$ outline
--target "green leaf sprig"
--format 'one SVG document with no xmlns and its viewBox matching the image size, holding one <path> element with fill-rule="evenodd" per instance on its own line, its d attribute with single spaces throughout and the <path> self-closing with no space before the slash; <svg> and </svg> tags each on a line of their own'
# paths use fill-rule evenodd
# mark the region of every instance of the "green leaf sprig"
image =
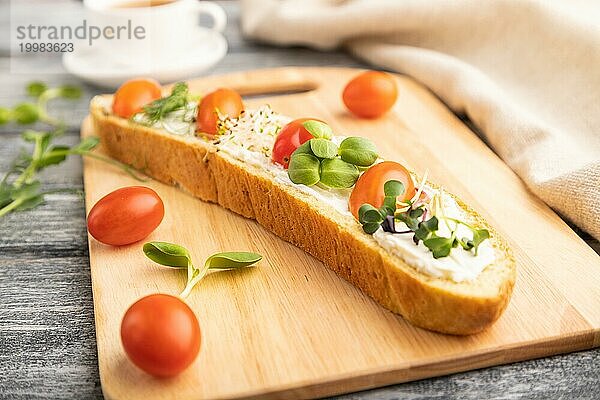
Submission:
<svg viewBox="0 0 600 400">
<path fill-rule="evenodd" d="M 58 126 L 62 126 L 62 121 L 49 115 L 47 105 L 49 101 L 56 98 L 73 99 L 77 99 L 81 97 L 81 90 L 77 87 L 70 85 L 65 85 L 53 88 L 48 88 L 46 84 L 42 82 L 36 81 L 28 84 L 26 88 L 26 93 L 37 101 L 33 102 L 23 102 L 18 104 L 11 108 L 0 107 L 0 125 L 12 121 L 22 124 L 30 124 L 40 121 L 51 125 Z"/>
<path fill-rule="evenodd" d="M 260 254 L 248 252 L 224 252 L 214 254 L 207 258 L 202 268 L 195 267 L 187 249 L 179 245 L 165 242 L 153 242 L 145 243 L 143 247 L 143 251 L 146 256 L 153 261 L 161 265 L 173 268 L 186 269 L 187 273 L 187 282 L 185 287 L 179 296 L 183 298 L 187 297 L 195 286 L 203 279 L 209 270 L 224 270 L 245 268 L 254 265 L 263 259 Z"/>
<path fill-rule="evenodd" d="M 81 93 L 80 89 L 72 86 L 64 86 L 49 89 L 43 82 L 31 82 L 26 88 L 29 95 L 38 99 L 37 104 L 31 103 L 23 103 L 12 109 L 0 108 L 0 120 L 3 113 L 8 116 L 4 123 L 14 119 L 18 123 L 27 124 L 41 121 L 53 126 L 52 130 L 44 131 L 25 130 L 21 135 L 22 139 L 33 146 L 31 153 L 23 151 L 15 157 L 8 170 L 0 181 L 0 218 L 12 212 L 32 209 L 42 204 L 46 195 L 59 192 L 73 192 L 73 189 L 65 189 L 44 191 L 38 177 L 39 172 L 50 166 L 63 163 L 69 155 L 80 155 L 100 160 L 119 167 L 131 176 L 138 180 L 145 180 L 136 174 L 132 168 L 115 160 L 96 154 L 92 152 L 100 142 L 98 137 L 89 137 L 72 146 L 54 144 L 54 140 L 63 135 L 65 127 L 62 121 L 48 115 L 46 105 L 50 99 L 61 97 L 71 99 L 80 97 Z"/>
<path fill-rule="evenodd" d="M 427 212 L 424 204 L 416 205 L 414 200 L 408 201 L 408 206 L 398 210 L 396 201 L 397 197 L 404 193 L 404 187 L 402 183 L 391 179 L 384 184 L 384 202 L 382 207 L 378 209 L 370 204 L 364 204 L 359 208 L 358 217 L 364 231 L 369 234 L 373 234 L 381 227 L 388 232 L 396 234 L 402 234 L 413 233 L 413 241 L 417 244 L 421 241 L 431 251 L 434 258 L 440 258 L 448 256 L 453 248 L 460 246 L 466 251 L 473 251 L 477 255 L 479 245 L 490 237 L 488 230 L 476 228 L 465 222 L 454 218 L 446 217 L 443 213 L 440 194 L 435 195 L 433 201 L 436 210 L 436 214 L 427 219 Z M 446 222 L 450 221 L 455 224 L 454 229 L 447 225 L 451 232 L 450 237 L 440 236 L 437 232 L 439 228 L 439 217 Z M 470 229 L 473 235 L 471 239 L 465 237 L 458 239 L 457 232 L 458 225 L 462 225 Z M 404 223 L 409 229 L 404 231 L 396 231 L 395 226 L 396 220 Z M 421 189 L 415 197 L 419 198 Z"/>
<path fill-rule="evenodd" d="M 477 256 L 479 245 L 484 241 L 490 237 L 489 230 L 482 228 L 477 228 L 464 221 L 446 216 L 444 212 L 443 199 L 443 190 L 441 190 L 433 196 L 432 203 L 432 212 L 442 221 L 443 221 L 451 232 L 451 236 L 448 238 L 438 236 L 435 231 L 428 235 L 422 234 L 420 238 L 427 247 L 431 249 L 435 256 L 436 252 L 441 257 L 448 255 L 453 248 L 460 246 L 467 251 L 472 251 Z M 463 225 L 472 232 L 472 238 L 463 237 L 461 238 L 457 237 L 457 229 L 459 225 Z M 454 222 L 454 227 L 450 226 L 449 222 Z"/>
<path fill-rule="evenodd" d="M 339 147 L 332 141 L 333 131 L 327 124 L 314 120 L 308 120 L 303 123 L 304 128 L 314 137 L 298 147 L 291 157 L 288 169 L 288 176 L 293 183 L 309 186 L 320 184 L 334 189 L 350 188 L 355 184 L 360 174 L 360 169 L 372 165 L 378 158 L 377 148 L 369 139 L 358 137 L 348 137 L 341 142 Z"/>
<path fill-rule="evenodd" d="M 183 82 L 179 82 L 174 85 L 170 95 L 156 100 L 143 107 L 142 113 L 144 113 L 147 118 L 149 123 L 153 123 L 158 121 L 171 112 L 182 109 L 186 107 L 191 98 L 187 83 Z"/>
<path fill-rule="evenodd" d="M 384 199 L 382 207 L 378 209 L 370 204 L 365 203 L 360 207 L 358 212 L 359 220 L 365 232 L 369 234 L 372 234 L 377 231 L 382 224 L 390 224 L 388 217 L 393 217 L 396 210 L 396 198 L 405 192 L 405 188 L 402 182 L 395 180 L 389 180 L 384 185 Z M 389 226 L 390 231 L 394 231 L 394 227 Z"/>
<path fill-rule="evenodd" d="M 74 146 L 58 145 L 52 144 L 53 140 L 62 133 L 61 131 L 45 132 L 27 130 L 22 133 L 23 140 L 33 144 L 33 150 L 31 154 L 23 152 L 14 160 L 9 170 L 0 182 L 0 218 L 11 212 L 28 210 L 43 204 L 45 195 L 60 192 L 72 192 L 72 189 L 43 191 L 38 176 L 39 172 L 50 166 L 64 162 L 69 155 L 78 155 L 98 159 L 121 168 L 134 178 L 140 179 L 130 167 L 108 158 L 91 152 L 99 143 L 99 138 L 92 136 L 84 139 Z"/>
</svg>

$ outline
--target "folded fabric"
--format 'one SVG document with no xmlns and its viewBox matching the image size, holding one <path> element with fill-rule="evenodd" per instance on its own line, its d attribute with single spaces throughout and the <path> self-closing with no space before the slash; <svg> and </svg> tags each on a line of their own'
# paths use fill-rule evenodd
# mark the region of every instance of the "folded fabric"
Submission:
<svg viewBox="0 0 600 400">
<path fill-rule="evenodd" d="M 347 1 L 305 0 L 242 0 L 242 28 L 247 36 L 278 45 L 304 45 L 322 49 L 344 46 L 355 55 L 381 67 L 405 73 L 424 83 L 458 113 L 466 113 L 482 132 L 485 140 L 504 161 L 519 175 L 532 191 L 557 211 L 600 240 L 600 2 L 596 1 L 466 0 L 351 0 Z"/>
</svg>

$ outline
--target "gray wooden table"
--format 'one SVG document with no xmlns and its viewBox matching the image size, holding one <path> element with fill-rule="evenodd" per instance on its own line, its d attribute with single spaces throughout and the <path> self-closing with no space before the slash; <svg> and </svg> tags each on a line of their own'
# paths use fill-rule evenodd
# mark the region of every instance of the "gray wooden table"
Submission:
<svg viewBox="0 0 600 400">
<path fill-rule="evenodd" d="M 89 268 L 83 197 L 76 194 L 58 194 L 49 196 L 45 205 L 33 211 L 13 214 L 0 220 L 0 398 L 28 399 L 33 398 L 65 398 L 82 399 L 102 397 L 97 362 L 92 295 Z M 600 398 L 600 349 L 424 380 L 343 396 L 339 399 L 474 399 L 491 398 L 495 399 Z M 34 76 L 9 72 L 8 29 L 8 2 L 1 0 L 0 7 L 0 105 L 11 105 L 24 99 L 23 87 L 30 79 L 42 79 L 54 86 L 66 82 L 81 84 L 85 90 L 85 96 L 77 102 L 61 102 L 54 105 L 53 110 L 68 122 L 69 128 L 64 140 L 67 144 L 78 140 L 79 125 L 86 114 L 89 99 L 101 90 L 79 82 L 65 73 L 45 74 L 48 69 L 60 69 L 60 58 L 56 56 L 30 56 L 28 62 L 39 71 Z M 302 48 L 284 49 L 271 47 L 242 40 L 239 29 L 239 9 L 236 2 L 222 2 L 230 19 L 226 34 L 230 46 L 229 55 L 210 73 L 289 65 L 318 65 L 365 66 L 342 52 L 322 53 Z M 75 158 L 42 174 L 47 189 L 68 188 L 83 189 L 81 160 Z M 0 127 L 0 173 L 6 170 L 11 159 L 22 145 L 19 126 L 7 125 Z M 42 8 L 50 6 L 55 17 L 62 10 L 80 6 L 77 2 L 56 1 L 52 2 L 13 0 L 13 12 L 25 12 L 40 18 L 46 15 Z M 583 234 L 585 240 L 599 252 L 598 242 Z"/>
</svg>

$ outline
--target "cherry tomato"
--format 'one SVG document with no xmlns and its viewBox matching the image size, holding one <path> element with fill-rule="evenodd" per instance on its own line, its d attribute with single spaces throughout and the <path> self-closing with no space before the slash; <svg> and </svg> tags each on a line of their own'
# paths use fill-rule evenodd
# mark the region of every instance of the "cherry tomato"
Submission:
<svg viewBox="0 0 600 400">
<path fill-rule="evenodd" d="M 238 117 L 244 109 L 244 105 L 241 96 L 236 92 L 230 89 L 225 88 L 221 88 L 203 97 L 198 106 L 197 121 L 197 127 L 199 131 L 211 135 L 217 135 L 217 123 L 219 114 L 234 118 Z"/>
<path fill-rule="evenodd" d="M 366 71 L 353 78 L 345 87 L 342 95 L 343 101 L 346 106 L 352 113 L 361 118 L 376 118 L 386 113 L 393 105 L 397 98 L 397 88 L 396 83 L 393 77 L 386 73 L 378 71 Z"/>
<path fill-rule="evenodd" d="M 89 233 L 97 240 L 105 244 L 119 246 L 134 243 L 146 237 L 158 227 L 164 216 L 164 205 L 157 193 L 150 188 L 138 186 L 119 188 L 105 196 L 94 205 L 89 214 L 87 223 Z"/>
<path fill-rule="evenodd" d="M 157 99 L 161 98 L 162 94 L 160 85 L 156 80 L 141 78 L 129 80 L 122 84 L 114 95 L 112 109 L 115 115 L 125 118 L 129 118 L 134 114 L 141 111 L 144 106 Z"/>
<path fill-rule="evenodd" d="M 349 208 L 353 215 L 358 219 L 358 210 L 365 203 L 370 204 L 377 208 L 381 207 L 385 196 L 384 189 L 384 184 L 390 180 L 397 180 L 403 183 L 405 188 L 404 196 L 400 200 L 410 200 L 415 194 L 415 187 L 411 176 L 407 169 L 400 164 L 392 161 L 384 161 L 371 167 L 359 177 L 351 193 L 349 200 Z"/>
<path fill-rule="evenodd" d="M 313 138 L 313 135 L 306 130 L 302 124 L 306 121 L 311 120 L 318 120 L 313 118 L 301 118 L 290 122 L 282 128 L 275 140 L 272 155 L 272 160 L 287 169 L 289 164 L 290 158 L 292 154 L 300 145 Z"/>
<path fill-rule="evenodd" d="M 197 318 L 188 305 L 178 298 L 170 295 L 162 294 L 154 294 L 140 299 L 129 308 L 123 318 L 121 326 L 121 338 L 124 349 L 130 360 L 138 367 L 147 373 L 157 377 L 169 377 L 177 375 L 189 366 L 198 355 L 201 345 L 201 331 Z"/>
</svg>

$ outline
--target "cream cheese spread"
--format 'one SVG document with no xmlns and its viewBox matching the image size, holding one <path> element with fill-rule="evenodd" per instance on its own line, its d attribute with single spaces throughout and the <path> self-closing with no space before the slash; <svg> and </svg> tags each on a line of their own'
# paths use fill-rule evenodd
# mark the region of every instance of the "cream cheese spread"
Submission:
<svg viewBox="0 0 600 400">
<path fill-rule="evenodd" d="M 275 139 L 280 129 L 291 119 L 273 112 L 268 105 L 255 110 L 247 110 L 237 119 L 221 121 L 220 130 L 223 134 L 214 142 L 218 149 L 243 162 L 260 168 L 271 174 L 276 182 L 293 187 L 305 193 L 313 196 L 321 202 L 328 205 L 342 215 L 353 218 L 348 208 L 348 199 L 352 189 L 332 189 L 318 185 L 312 186 L 298 185 L 291 182 L 285 169 L 271 160 L 271 153 Z M 452 249 L 449 256 L 435 259 L 429 249 L 421 242 L 415 246 L 412 233 L 402 234 L 386 232 L 381 228 L 373 234 L 374 240 L 385 250 L 398 257 L 417 270 L 432 277 L 449 279 L 456 282 L 470 281 L 477 278 L 484 268 L 494 262 L 495 253 L 489 239 L 480 244 L 477 255 L 470 251 L 463 250 L 460 246 Z M 195 104 L 190 103 L 188 107 L 159 122 L 155 122 L 152 126 L 175 134 L 186 135 L 193 135 L 195 127 L 193 116 L 195 112 Z M 472 231 L 459 223 L 456 227 L 454 222 L 440 219 L 437 235 L 449 237 L 454 229 L 457 237 L 472 239 Z M 452 197 L 442 192 L 443 212 L 445 216 L 461 220 L 465 219 L 465 214 Z M 431 199 L 437 189 L 426 188 L 427 192 Z M 338 144 L 346 137 L 336 136 L 331 139 Z M 400 231 L 407 227 L 398 221 L 395 228 Z M 143 116 L 137 117 L 137 122 L 144 123 Z"/>
<path fill-rule="evenodd" d="M 448 256 L 436 259 L 432 255 L 431 251 L 421 241 L 416 246 L 413 240 L 413 234 L 397 234 L 386 232 L 381 228 L 372 235 L 378 244 L 389 252 L 397 256 L 410 265 L 421 272 L 434 277 L 450 279 L 456 282 L 470 281 L 477 278 L 484 268 L 494 262 L 495 257 L 494 250 L 488 239 L 480 244 L 476 255 L 471 251 L 465 251 L 460 246 L 453 248 Z M 469 228 L 455 222 L 440 219 L 437 234 L 449 238 L 452 230 L 456 230 L 456 237 L 472 239 L 473 234 Z M 445 216 L 465 221 L 466 215 L 451 196 L 441 193 Z M 400 222 L 396 222 L 396 230 L 401 231 L 409 229 L 406 225 Z M 431 199 L 437 190 L 428 188 L 427 192 Z"/>
</svg>

